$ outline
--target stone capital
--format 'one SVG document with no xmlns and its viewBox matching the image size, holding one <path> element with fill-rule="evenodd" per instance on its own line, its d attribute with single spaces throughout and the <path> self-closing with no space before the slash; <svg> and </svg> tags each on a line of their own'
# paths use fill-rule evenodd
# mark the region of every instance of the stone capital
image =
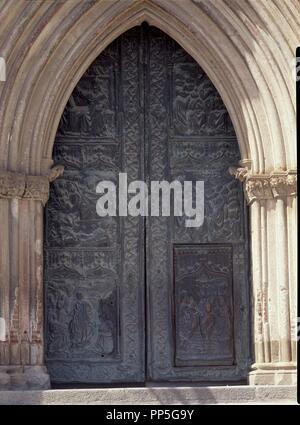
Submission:
<svg viewBox="0 0 300 425">
<path fill-rule="evenodd" d="M 45 175 L 38 176 L 30 175 L 8 171 L 0 171 L 0 198 L 13 199 L 11 198 L 34 200 L 41 201 L 44 206 L 47 202 L 49 197 L 49 182 L 53 181 L 63 173 L 64 167 L 60 165 L 56 165 Z"/>
<path fill-rule="evenodd" d="M 274 171 L 268 174 L 252 174 L 249 169 L 242 167 L 230 167 L 229 172 L 232 175 L 244 184 L 244 189 L 247 201 L 249 205 L 256 201 L 260 201 L 297 196 L 297 174 L 296 170 L 280 171 Z"/>
</svg>

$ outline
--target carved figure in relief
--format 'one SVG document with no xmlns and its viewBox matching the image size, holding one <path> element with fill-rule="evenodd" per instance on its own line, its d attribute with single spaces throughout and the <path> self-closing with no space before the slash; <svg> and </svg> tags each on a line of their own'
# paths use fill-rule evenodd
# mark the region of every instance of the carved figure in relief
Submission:
<svg viewBox="0 0 300 425">
<path fill-rule="evenodd" d="M 212 337 L 215 327 L 215 317 L 212 303 L 208 301 L 205 305 L 204 312 L 204 316 L 201 321 L 201 333 L 205 339 L 209 339 Z"/>
<path fill-rule="evenodd" d="M 99 302 L 98 319 L 99 317 L 98 336 L 98 343 L 101 350 L 104 354 L 110 354 L 114 349 L 113 321 L 111 315 L 112 317 L 111 306 L 114 304 L 110 295 L 107 299 L 100 299 Z"/>
<path fill-rule="evenodd" d="M 199 314 L 196 303 L 192 296 L 190 296 L 186 293 L 184 293 L 182 299 L 180 306 L 181 329 L 180 336 L 181 341 L 183 346 L 187 341 L 191 339 L 199 325 Z"/>
<path fill-rule="evenodd" d="M 67 296 L 64 292 L 60 292 L 57 301 L 57 311 L 59 322 L 65 325 L 68 321 L 67 304 Z"/>
<path fill-rule="evenodd" d="M 238 189 L 234 181 L 229 181 L 225 183 L 221 182 L 216 184 L 211 193 L 206 193 L 206 200 L 208 205 L 208 209 L 211 213 L 207 218 L 211 237 L 226 237 L 239 238 L 241 235 L 241 224 L 240 209 Z"/>
<path fill-rule="evenodd" d="M 57 300 L 53 295 L 49 295 L 48 320 L 48 337 L 49 351 L 59 351 L 64 349 L 68 341 L 67 324 L 66 301 L 65 294 L 59 292 Z"/>
<path fill-rule="evenodd" d="M 90 131 L 92 119 L 91 118 L 89 107 L 88 105 L 80 105 L 76 104 L 75 100 L 73 95 L 70 96 L 68 107 L 68 115 L 69 122 L 67 126 L 66 124 L 66 129 L 73 129 L 77 132 L 81 134 L 82 133 L 87 133 Z"/>
<path fill-rule="evenodd" d="M 101 318 L 99 318 L 100 322 L 98 330 L 99 334 L 99 346 L 102 352 L 106 354 L 110 354 L 113 351 L 114 347 L 113 334 L 112 329 L 112 325 L 111 321 Z"/>
<path fill-rule="evenodd" d="M 93 127 L 95 134 L 99 136 L 103 134 L 107 134 L 108 135 L 113 127 L 113 120 L 114 114 L 111 108 L 110 80 L 106 79 L 101 79 L 97 77 L 94 83 L 92 92 L 96 95 L 95 97 L 92 117 L 93 121 Z"/>
<path fill-rule="evenodd" d="M 79 348 L 84 345 L 88 343 L 92 334 L 92 309 L 89 303 L 83 299 L 83 296 L 81 292 L 77 292 L 76 297 L 76 301 L 73 308 L 71 321 L 69 323 L 69 330 L 71 345 L 74 348 Z"/>
<path fill-rule="evenodd" d="M 230 307 L 226 301 L 226 298 L 223 296 L 219 296 L 218 299 L 217 311 L 218 313 L 218 335 L 223 336 L 228 336 L 230 335 L 231 325 L 231 311 Z"/>
<path fill-rule="evenodd" d="M 222 129 L 226 128 L 227 111 L 225 110 L 220 111 L 218 110 L 215 110 L 211 111 L 208 117 L 207 124 L 208 128 L 213 130 L 210 131 L 214 131 L 218 130 L 222 131 Z"/>
</svg>

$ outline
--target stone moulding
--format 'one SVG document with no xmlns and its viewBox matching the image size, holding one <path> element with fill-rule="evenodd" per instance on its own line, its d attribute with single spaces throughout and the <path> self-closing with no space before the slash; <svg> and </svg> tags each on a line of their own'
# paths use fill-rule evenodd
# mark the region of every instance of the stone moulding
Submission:
<svg viewBox="0 0 300 425">
<path fill-rule="evenodd" d="M 13 198 L 41 201 L 44 206 L 47 202 L 49 197 L 49 183 L 53 181 L 63 173 L 64 167 L 61 165 L 56 165 L 51 169 L 47 175 L 39 176 L 28 175 L 20 173 L 8 171 L 0 171 L 0 198 L 12 199 Z"/>
<path fill-rule="evenodd" d="M 247 202 L 250 206 L 255 201 L 272 200 L 280 198 L 293 197 L 297 196 L 297 170 L 279 171 L 275 171 L 268 174 L 252 174 L 247 168 L 241 167 L 230 167 L 229 172 L 232 175 L 244 184 L 244 190 Z"/>
</svg>

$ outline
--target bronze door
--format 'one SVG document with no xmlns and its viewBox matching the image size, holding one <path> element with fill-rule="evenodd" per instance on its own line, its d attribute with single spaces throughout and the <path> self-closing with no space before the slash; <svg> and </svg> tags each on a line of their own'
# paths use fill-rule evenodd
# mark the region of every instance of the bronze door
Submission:
<svg viewBox="0 0 300 425">
<path fill-rule="evenodd" d="M 54 161 L 65 165 L 64 175 L 53 183 L 45 217 L 45 306 L 46 361 L 53 383 L 117 383 L 155 381 L 231 381 L 245 378 L 248 366 L 249 351 L 248 318 L 248 260 L 245 204 L 240 186 L 228 173 L 228 167 L 239 162 L 239 152 L 236 137 L 226 109 L 218 93 L 204 72 L 186 52 L 164 33 L 146 25 L 129 30 L 115 41 L 96 59 L 76 86 L 63 114 L 54 148 Z M 95 185 L 103 179 L 117 182 L 120 171 L 128 173 L 128 181 L 143 180 L 149 183 L 153 180 L 204 180 L 205 190 L 205 217 L 203 227 L 187 229 L 184 217 L 97 217 Z"/>
</svg>

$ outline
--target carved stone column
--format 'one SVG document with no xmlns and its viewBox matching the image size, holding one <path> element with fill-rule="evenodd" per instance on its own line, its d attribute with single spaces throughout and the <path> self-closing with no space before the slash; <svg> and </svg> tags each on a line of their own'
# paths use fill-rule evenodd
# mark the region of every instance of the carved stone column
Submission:
<svg viewBox="0 0 300 425">
<path fill-rule="evenodd" d="M 43 340 L 43 208 L 48 199 L 49 193 L 49 181 L 54 180 L 63 170 L 61 166 L 53 168 L 47 176 L 32 176 L 4 171 L 0 171 L 0 315 L 0 389 L 34 389 L 49 388 L 50 382 L 48 374 L 44 365 Z"/>
<path fill-rule="evenodd" d="M 297 246 L 296 239 L 297 229 L 296 206 L 297 180 L 295 171 L 275 172 L 268 174 L 253 174 L 246 168 L 231 168 L 230 172 L 243 183 L 246 198 L 250 208 L 250 217 L 252 260 L 252 317 L 253 351 L 254 361 L 249 374 L 249 384 L 296 384 L 296 340 L 297 336 L 296 291 L 296 254 Z"/>
</svg>

